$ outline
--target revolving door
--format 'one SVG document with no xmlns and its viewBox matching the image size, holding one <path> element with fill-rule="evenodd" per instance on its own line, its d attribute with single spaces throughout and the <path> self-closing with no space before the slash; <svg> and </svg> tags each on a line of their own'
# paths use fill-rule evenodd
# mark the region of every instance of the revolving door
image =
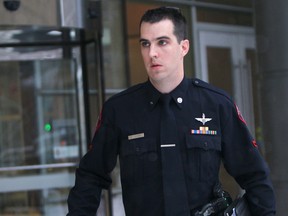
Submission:
<svg viewBox="0 0 288 216">
<path fill-rule="evenodd" d="M 25 26 L 18 27 L 0 26 L 0 33 L 0 165 L 0 215 L 65 215 L 67 211 L 66 200 L 70 187 L 74 185 L 74 172 L 80 157 L 87 151 L 86 147 L 92 133 L 103 99 L 103 85 L 99 47 L 97 36 L 88 33 L 81 29 L 63 28 L 59 29 Z"/>
</svg>

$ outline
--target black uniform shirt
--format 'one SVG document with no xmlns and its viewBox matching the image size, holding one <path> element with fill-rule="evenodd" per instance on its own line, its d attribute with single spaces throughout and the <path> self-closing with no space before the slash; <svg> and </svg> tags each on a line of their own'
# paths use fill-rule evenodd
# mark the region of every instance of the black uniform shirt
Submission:
<svg viewBox="0 0 288 216">
<path fill-rule="evenodd" d="M 148 81 L 130 88 L 110 98 L 104 105 L 92 143 L 92 147 L 82 159 L 76 173 L 76 186 L 71 190 L 68 201 L 69 207 L 69 215 L 94 215 L 99 204 L 101 188 L 108 188 L 111 182 L 109 174 L 114 169 L 119 154 L 122 191 L 126 216 L 164 216 L 160 145 L 160 108 L 158 101 L 161 94 Z M 213 199 L 213 187 L 217 182 L 221 159 L 226 169 L 246 191 L 246 195 L 254 215 L 274 215 L 275 207 L 273 190 L 268 175 L 268 169 L 258 150 L 256 142 L 250 134 L 243 119 L 233 101 L 222 91 L 200 80 L 184 78 L 180 85 L 170 93 L 174 101 L 172 108 L 176 119 L 180 137 L 180 144 L 183 163 L 189 199 L 190 210 L 201 207 Z"/>
</svg>

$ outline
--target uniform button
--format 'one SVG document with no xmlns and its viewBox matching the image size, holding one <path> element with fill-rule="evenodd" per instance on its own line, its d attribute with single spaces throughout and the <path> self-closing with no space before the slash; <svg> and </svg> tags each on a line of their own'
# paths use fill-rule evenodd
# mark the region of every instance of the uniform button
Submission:
<svg viewBox="0 0 288 216">
<path fill-rule="evenodd" d="M 178 97 L 177 100 L 178 103 L 182 103 L 183 101 L 184 100 L 180 97 Z"/>
<path fill-rule="evenodd" d="M 195 84 L 199 84 L 199 81 L 195 80 Z"/>
<path fill-rule="evenodd" d="M 150 101 L 150 105 L 153 105 L 154 104 L 153 101 Z"/>
</svg>

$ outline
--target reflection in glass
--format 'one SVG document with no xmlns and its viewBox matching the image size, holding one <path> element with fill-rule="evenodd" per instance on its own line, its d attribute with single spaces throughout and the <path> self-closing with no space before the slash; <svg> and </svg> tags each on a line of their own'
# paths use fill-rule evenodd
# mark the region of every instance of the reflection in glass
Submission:
<svg viewBox="0 0 288 216">
<path fill-rule="evenodd" d="M 33 215 L 37 216 L 42 215 L 50 216 L 61 215 L 66 215 L 67 211 L 66 202 L 66 196 L 64 195 L 68 193 L 68 188 L 63 188 L 59 189 L 55 188 L 56 189 L 51 189 L 43 191 L 44 190 L 26 191 L 22 191 L 0 194 L 0 209 L 1 215 L 6 216 L 18 215 L 25 216 L 31 216 Z"/>
<path fill-rule="evenodd" d="M 79 140 L 77 124 L 77 116 L 76 95 L 74 75 L 74 63 L 69 61 L 52 60 L 48 61 L 29 61 L 16 63 L 12 62 L 0 62 L 1 71 L 0 76 L 1 83 L 0 90 L 1 88 L 0 125 L 0 133 L 6 136 L 1 136 L 0 141 L 1 154 L 0 163 L 1 167 L 54 163 L 75 161 L 78 157 Z"/>
<path fill-rule="evenodd" d="M 74 182 L 75 165 L 79 158 L 80 141 L 77 105 L 76 77 L 75 73 L 76 64 L 74 60 L 62 60 L 15 61 L 0 62 L 0 168 L 0 215 L 65 215 L 67 211 L 66 201 L 68 193 L 68 189 Z"/>
</svg>

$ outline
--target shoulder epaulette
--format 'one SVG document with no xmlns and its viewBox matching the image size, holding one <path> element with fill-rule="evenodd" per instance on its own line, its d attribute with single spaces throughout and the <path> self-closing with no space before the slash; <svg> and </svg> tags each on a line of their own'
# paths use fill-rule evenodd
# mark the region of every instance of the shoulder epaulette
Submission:
<svg viewBox="0 0 288 216">
<path fill-rule="evenodd" d="M 217 87 L 202 80 L 195 78 L 193 78 L 192 81 L 193 85 L 199 87 L 204 88 L 208 90 L 224 96 L 230 100 L 230 101 L 232 100 L 230 95 L 225 91 L 224 90 Z"/>
<path fill-rule="evenodd" d="M 143 83 L 137 84 L 126 89 L 112 96 L 110 99 L 112 99 L 120 97 L 134 92 L 142 88 L 146 83 L 145 82 Z"/>
</svg>

